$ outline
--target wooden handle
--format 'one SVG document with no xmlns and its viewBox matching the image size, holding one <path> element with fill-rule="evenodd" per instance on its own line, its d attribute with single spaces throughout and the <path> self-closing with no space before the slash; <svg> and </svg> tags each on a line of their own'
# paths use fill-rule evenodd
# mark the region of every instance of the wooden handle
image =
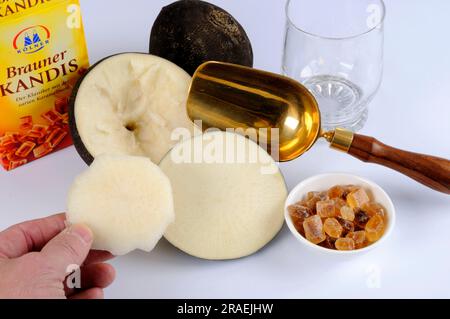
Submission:
<svg viewBox="0 0 450 319">
<path fill-rule="evenodd" d="M 348 152 L 351 155 L 365 162 L 374 163 L 388 167 L 402 173 L 427 186 L 433 189 L 446 194 L 450 194 L 450 161 L 448 160 L 426 155 L 403 151 L 386 145 L 371 137 L 355 134 L 352 144 Z"/>
</svg>

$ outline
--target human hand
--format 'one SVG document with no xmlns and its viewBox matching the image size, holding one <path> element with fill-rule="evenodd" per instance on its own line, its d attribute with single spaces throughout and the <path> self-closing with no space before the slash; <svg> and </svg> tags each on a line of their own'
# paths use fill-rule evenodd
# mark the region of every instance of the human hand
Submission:
<svg viewBox="0 0 450 319">
<path fill-rule="evenodd" d="M 0 298 L 23 299 L 47 298 L 52 299 L 68 298 L 73 299 L 94 299 L 103 298 L 103 289 L 113 282 L 115 275 L 114 267 L 104 262 L 112 258 L 110 253 L 99 251 L 90 251 L 93 240 L 92 232 L 86 226 L 75 225 L 66 229 L 65 222 L 65 213 L 45 218 L 27 222 L 13 226 L 0 233 Z M 81 289 L 70 289 L 66 284 L 67 270 L 74 265 L 80 265 Z"/>
</svg>

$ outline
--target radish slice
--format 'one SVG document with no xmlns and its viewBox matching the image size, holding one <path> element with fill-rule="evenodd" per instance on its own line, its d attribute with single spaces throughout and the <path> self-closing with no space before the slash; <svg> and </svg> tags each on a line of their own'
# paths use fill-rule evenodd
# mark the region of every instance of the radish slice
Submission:
<svg viewBox="0 0 450 319">
<path fill-rule="evenodd" d="M 254 142 L 234 133 L 214 132 L 183 141 L 172 149 L 159 165 L 171 181 L 174 194 L 176 220 L 167 230 L 165 234 L 166 239 L 181 250 L 193 256 L 211 260 L 223 260 L 241 258 L 255 253 L 272 240 L 280 230 L 284 221 L 283 212 L 287 191 L 283 176 L 268 153 Z"/>
<path fill-rule="evenodd" d="M 82 223 L 90 227 L 94 234 L 94 240 L 93 249 L 106 250 L 115 255 L 124 255 L 135 249 L 151 251 L 163 235 L 167 227 L 174 219 L 173 199 L 170 181 L 159 168 L 148 159 L 143 157 L 119 156 L 102 155 L 97 158 L 86 172 L 77 177 L 69 192 L 67 218 L 69 223 L 75 224 Z"/>
</svg>

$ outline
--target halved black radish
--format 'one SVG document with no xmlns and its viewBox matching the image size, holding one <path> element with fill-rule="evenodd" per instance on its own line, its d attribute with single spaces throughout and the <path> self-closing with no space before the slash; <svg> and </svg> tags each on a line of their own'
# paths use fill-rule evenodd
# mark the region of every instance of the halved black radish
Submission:
<svg viewBox="0 0 450 319">
<path fill-rule="evenodd" d="M 90 165 L 96 156 L 103 154 L 114 155 L 131 155 L 148 157 L 155 163 L 159 163 L 162 157 L 173 147 L 176 142 L 171 140 L 171 134 L 175 128 L 182 128 L 193 129 L 193 124 L 188 118 L 185 105 L 191 78 L 187 73 L 173 63 L 156 56 L 138 53 L 125 53 L 106 58 L 91 67 L 75 86 L 69 105 L 70 128 L 76 149 L 84 161 Z"/>
</svg>

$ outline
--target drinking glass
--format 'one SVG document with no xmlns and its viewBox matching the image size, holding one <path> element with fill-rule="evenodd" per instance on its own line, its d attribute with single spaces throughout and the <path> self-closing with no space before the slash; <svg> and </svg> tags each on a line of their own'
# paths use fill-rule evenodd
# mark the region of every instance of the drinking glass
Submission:
<svg viewBox="0 0 450 319">
<path fill-rule="evenodd" d="M 283 63 L 283 70 L 284 74 L 299 81 L 311 91 L 318 101 L 322 116 L 322 124 L 325 129 L 333 129 L 337 127 L 342 127 L 356 131 L 361 129 L 365 124 L 368 116 L 368 105 L 375 95 L 381 83 L 383 72 L 383 55 L 385 6 L 382 0 L 288 0 L 286 6 L 287 19 Z"/>
</svg>

